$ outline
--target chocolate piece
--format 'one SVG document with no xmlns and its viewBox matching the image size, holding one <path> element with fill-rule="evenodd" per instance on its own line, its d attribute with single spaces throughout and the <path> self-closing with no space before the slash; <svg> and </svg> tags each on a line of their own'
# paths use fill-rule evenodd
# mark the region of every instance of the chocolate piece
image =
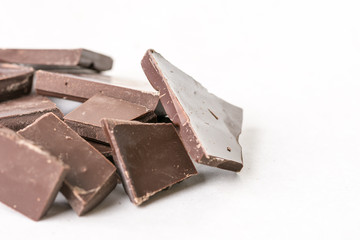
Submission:
<svg viewBox="0 0 360 240">
<path fill-rule="evenodd" d="M 241 132 L 242 120 L 242 109 L 230 104 L 210 93 L 200 84 L 191 77 L 177 68 L 169 62 L 158 53 L 153 50 L 148 50 L 145 55 L 141 63 L 144 71 L 147 77 L 154 88 L 160 91 L 160 100 L 170 119 L 178 128 L 179 134 L 184 144 L 192 159 L 200 163 L 224 169 L 239 172 L 242 167 L 242 149 L 238 142 L 238 137 Z"/>
<path fill-rule="evenodd" d="M 0 64 L 0 101 L 4 101 L 19 97 L 30 93 L 32 84 L 32 80 L 33 68 L 26 67 L 20 66 L 13 64 Z"/>
<path fill-rule="evenodd" d="M 17 134 L 13 131 L 4 127 L 0 126 L 0 201 L 17 211 L 34 220 L 38 220 L 45 215 L 55 198 L 61 186 L 69 168 L 59 160 L 30 141 L 25 139 Z"/>
<path fill-rule="evenodd" d="M 110 118 L 122 120 L 140 120 L 151 121 L 155 114 L 143 106 L 125 101 L 123 100 L 103 95 L 95 95 L 87 101 L 71 112 L 64 117 L 64 121 L 81 136 L 90 139 L 96 140 L 101 142 L 108 143 L 108 140 L 101 126 L 101 118 Z"/>
<path fill-rule="evenodd" d="M 110 70 L 112 67 L 113 61 L 110 57 L 94 52 L 84 49 L 0 49 L 0 62 L 16 63 L 23 64 L 32 65 L 35 69 L 68 68 L 78 68 L 80 67 L 94 69 L 99 71 Z"/>
<path fill-rule="evenodd" d="M 88 140 L 86 141 L 90 144 L 96 149 L 103 155 L 107 158 L 111 157 L 112 155 L 112 150 L 110 146 L 111 145 L 99 143 L 94 141 Z"/>
<path fill-rule="evenodd" d="M 39 117 L 48 112 L 52 112 L 60 118 L 63 118 L 63 115 L 53 102 L 46 98 L 47 97 L 31 95 L 8 101 L 0 103 L 0 124 L 11 129 L 16 131 L 21 129 L 32 123 Z"/>
<path fill-rule="evenodd" d="M 150 198 L 149 197 L 162 190 L 193 175 L 197 174 L 196 170 L 172 124 L 161 124 L 143 123 L 132 121 L 122 121 L 111 119 L 103 119 L 102 123 L 111 143 L 113 151 L 113 157 L 121 176 L 123 185 L 131 200 L 134 204 L 139 205 Z"/>
<path fill-rule="evenodd" d="M 77 101 L 85 102 L 86 100 L 99 93 L 108 96 L 121 99 L 144 106 L 150 110 L 154 110 L 159 102 L 159 94 L 151 86 L 147 87 L 143 87 L 139 84 L 114 78 L 109 76 L 98 74 L 73 74 L 57 73 L 39 70 L 35 74 L 35 88 L 38 94 L 55 97 L 64 98 Z"/>
<path fill-rule="evenodd" d="M 117 183 L 116 177 L 115 168 L 105 157 L 57 117 L 52 113 L 48 113 L 37 119 L 34 123 L 19 131 L 19 134 L 29 139 L 42 146 L 52 154 L 57 157 L 70 166 L 70 170 L 65 180 L 61 191 L 68 200 L 71 206 L 78 215 L 83 215 L 98 204 L 113 190 Z"/>
</svg>

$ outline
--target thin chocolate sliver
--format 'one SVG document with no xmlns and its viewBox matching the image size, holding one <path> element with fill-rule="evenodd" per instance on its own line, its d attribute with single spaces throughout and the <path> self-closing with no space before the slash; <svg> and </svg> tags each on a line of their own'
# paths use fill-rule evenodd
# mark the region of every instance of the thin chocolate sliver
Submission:
<svg viewBox="0 0 360 240">
<path fill-rule="evenodd" d="M 73 74 L 59 73 L 40 70 L 35 72 L 35 88 L 37 93 L 42 95 L 67 99 L 77 101 L 84 102 L 95 95 L 100 93 L 107 96 L 116 98 L 144 106 L 150 110 L 155 110 L 159 101 L 159 93 L 150 86 L 149 87 L 145 87 L 139 84 L 135 84 L 131 81 L 127 81 L 113 77 L 99 74 Z"/>
<path fill-rule="evenodd" d="M 20 136 L 10 129 L 0 126 L 0 201 L 15 210 L 34 220 L 39 220 L 44 216 L 54 200 L 58 192 L 69 169 L 67 165 L 64 164 L 59 160 L 38 146 Z"/>
<path fill-rule="evenodd" d="M 78 215 L 83 215 L 102 201 L 115 187 L 117 183 L 116 176 L 116 168 L 100 153 L 85 140 L 82 138 L 62 121 L 52 113 L 48 113 L 37 119 L 34 123 L 19 131 L 18 133 L 26 138 L 35 142 L 70 166 L 70 170 L 65 180 L 61 191 L 67 199 L 74 210 Z"/>
<path fill-rule="evenodd" d="M 52 101 L 45 97 L 41 96 L 32 95 L 23 97 L 0 103 L 0 124 L 13 130 L 17 131 L 27 126 L 32 123 L 38 118 L 44 114 L 51 112 L 58 116 L 59 118 L 63 118 L 63 114 L 61 112 Z"/>
<path fill-rule="evenodd" d="M 109 57 L 99 53 L 79 48 L 81 49 L 0 49 L 0 62 L 14 63 L 31 65 L 37 69 L 53 69 L 60 68 L 58 69 L 84 68 L 94 69 L 98 71 L 103 71 L 112 69 L 113 60 Z"/>
<path fill-rule="evenodd" d="M 148 50 L 145 55 L 141 63 L 144 71 L 148 79 L 155 89 L 160 90 L 160 100 L 169 118 L 179 129 L 179 134 L 184 144 L 192 159 L 203 164 L 237 172 L 239 172 L 243 166 L 242 155 L 242 149 L 238 142 L 238 138 L 241 132 L 243 112 L 242 109 L 230 104 L 207 91 L 202 85 L 173 65 L 158 53 L 153 50 Z"/>
<path fill-rule="evenodd" d="M 134 204 L 139 205 L 150 198 L 149 197 L 193 175 L 198 174 L 196 170 L 172 124 L 164 124 L 144 123 L 133 121 L 122 121 L 111 119 L 103 119 L 102 123 L 111 143 L 115 163 L 121 176 L 123 185 L 130 199 Z"/>
<path fill-rule="evenodd" d="M 94 96 L 64 117 L 64 121 L 81 136 L 90 139 L 106 143 L 108 143 L 108 140 L 101 126 L 101 118 L 110 118 L 122 120 L 134 120 L 150 122 L 156 119 L 156 115 L 145 107 L 140 105 L 99 94 Z"/>
<path fill-rule="evenodd" d="M 30 93 L 32 84 L 32 80 L 33 68 L 15 65 L 15 64 L 0 63 L 0 102 L 16 98 Z"/>
</svg>

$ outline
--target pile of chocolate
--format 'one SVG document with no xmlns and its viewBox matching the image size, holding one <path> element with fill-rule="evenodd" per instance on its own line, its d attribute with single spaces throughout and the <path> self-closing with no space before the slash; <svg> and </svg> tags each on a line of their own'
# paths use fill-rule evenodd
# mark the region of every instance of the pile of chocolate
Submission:
<svg viewBox="0 0 360 240">
<path fill-rule="evenodd" d="M 94 208 L 110 194 L 117 184 L 121 182 L 130 200 L 138 206 L 156 193 L 197 174 L 193 161 L 214 167 L 237 172 L 242 169 L 242 152 L 238 140 L 242 124 L 242 109 L 232 105 L 210 93 L 191 77 L 174 66 L 154 50 L 148 50 L 141 62 L 144 72 L 154 89 L 143 89 L 130 81 L 125 81 L 100 73 L 112 68 L 113 61 L 110 57 L 83 49 L 55 50 L 0 49 L 0 201 L 30 218 L 36 221 L 45 215 L 60 190 L 78 216 L 82 215 Z M 65 116 L 50 99 L 45 96 L 68 99 L 83 102 L 80 106 Z M 33 82 L 36 93 L 31 93 Z"/>
</svg>

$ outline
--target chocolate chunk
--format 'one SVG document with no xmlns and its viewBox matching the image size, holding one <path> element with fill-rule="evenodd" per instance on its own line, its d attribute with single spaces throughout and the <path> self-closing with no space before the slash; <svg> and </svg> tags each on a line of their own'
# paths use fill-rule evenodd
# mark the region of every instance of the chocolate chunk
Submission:
<svg viewBox="0 0 360 240">
<path fill-rule="evenodd" d="M 143 86 L 134 82 L 121 80 L 113 77 L 99 74 L 73 74 L 57 73 L 39 70 L 35 74 L 35 88 L 38 94 L 55 97 L 64 98 L 77 101 L 84 102 L 88 99 L 97 94 L 100 93 L 104 95 L 120 99 L 144 106 L 150 110 L 154 110 L 157 106 L 159 101 L 159 94 L 151 86 L 147 87 L 143 87 Z"/>
<path fill-rule="evenodd" d="M 20 66 L 13 64 L 0 64 L 0 101 L 4 101 L 19 97 L 30 93 L 32 84 L 32 80 L 33 68 Z"/>
<path fill-rule="evenodd" d="M 111 143 L 115 163 L 121 175 L 123 185 L 130 199 L 134 204 L 139 205 L 150 198 L 149 197 L 162 190 L 193 175 L 197 174 L 196 170 L 172 124 L 163 124 L 143 123 L 132 121 L 122 121 L 111 119 L 103 119 L 102 123 Z"/>
<path fill-rule="evenodd" d="M 242 149 L 238 142 L 238 137 L 241 132 L 242 120 L 242 109 L 230 104 L 210 93 L 199 83 L 191 77 L 177 68 L 169 62 L 158 53 L 153 50 L 148 50 L 145 55 L 141 63 L 144 71 L 148 79 L 155 89 L 160 91 L 160 100 L 170 119 L 178 128 L 179 134 L 184 144 L 192 159 L 200 163 L 224 169 L 239 172 L 242 167 Z"/>
<path fill-rule="evenodd" d="M 122 120 L 141 120 L 150 121 L 154 118 L 154 113 L 143 106 L 125 101 L 120 99 L 110 97 L 102 95 L 95 95 L 64 117 L 64 121 L 81 136 L 89 139 L 96 140 L 101 142 L 108 143 L 108 140 L 101 126 L 101 118 L 112 118 Z"/>
<path fill-rule="evenodd" d="M 29 139 L 42 146 L 52 154 L 57 157 L 70 166 L 70 170 L 65 180 L 61 191 L 68 200 L 71 206 L 78 215 L 83 215 L 98 204 L 113 190 L 117 183 L 116 176 L 116 169 L 107 159 L 86 141 L 82 138 L 62 121 L 52 113 L 48 113 L 37 119 L 34 123 L 19 131 L 19 134 Z"/>
<path fill-rule="evenodd" d="M 0 201 L 15 210 L 36 221 L 45 215 L 50 206 L 53 202 L 58 192 L 69 169 L 67 165 L 64 164 L 59 160 L 38 146 L 20 136 L 13 131 L 4 127 L 0 126 Z"/>
<path fill-rule="evenodd" d="M 0 62 L 16 63 L 23 64 L 31 65 L 37 69 L 68 68 L 78 68 L 80 67 L 94 69 L 99 71 L 110 70 L 112 67 L 113 61 L 110 57 L 94 52 L 84 49 L 0 49 Z"/>
<path fill-rule="evenodd" d="M 107 158 L 110 159 L 108 158 L 112 156 L 112 150 L 110 146 L 110 145 L 97 142 L 89 140 L 86 141 L 90 144 L 96 149 L 103 155 Z"/>
<path fill-rule="evenodd" d="M 0 124 L 11 129 L 16 131 L 21 129 L 32 123 L 39 117 L 48 112 L 52 112 L 60 118 L 63 118 L 63 115 L 53 102 L 46 98 L 47 97 L 31 95 L 8 101 L 0 103 Z"/>
</svg>

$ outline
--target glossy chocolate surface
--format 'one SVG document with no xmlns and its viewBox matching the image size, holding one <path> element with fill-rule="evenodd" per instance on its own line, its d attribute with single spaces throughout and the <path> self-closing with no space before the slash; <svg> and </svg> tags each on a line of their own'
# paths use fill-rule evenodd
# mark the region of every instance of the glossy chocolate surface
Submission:
<svg viewBox="0 0 360 240">
<path fill-rule="evenodd" d="M 121 175 L 123 185 L 131 200 L 134 204 L 139 205 L 156 193 L 197 173 L 195 168 L 172 124 L 163 124 L 143 123 L 132 121 L 119 121 L 111 119 L 104 119 L 102 122 L 111 143 L 115 163 Z"/>
<path fill-rule="evenodd" d="M 145 55 L 142 61 L 142 67 L 148 79 L 155 89 L 160 90 L 160 100 L 170 120 L 177 126 L 179 134 L 184 144 L 192 159 L 203 164 L 237 172 L 241 170 L 242 166 L 242 149 L 238 142 L 238 138 L 241 132 L 243 114 L 242 109 L 230 104 L 210 93 L 199 83 L 191 77 L 173 65 L 159 54 L 153 50 L 148 50 Z"/>
</svg>

